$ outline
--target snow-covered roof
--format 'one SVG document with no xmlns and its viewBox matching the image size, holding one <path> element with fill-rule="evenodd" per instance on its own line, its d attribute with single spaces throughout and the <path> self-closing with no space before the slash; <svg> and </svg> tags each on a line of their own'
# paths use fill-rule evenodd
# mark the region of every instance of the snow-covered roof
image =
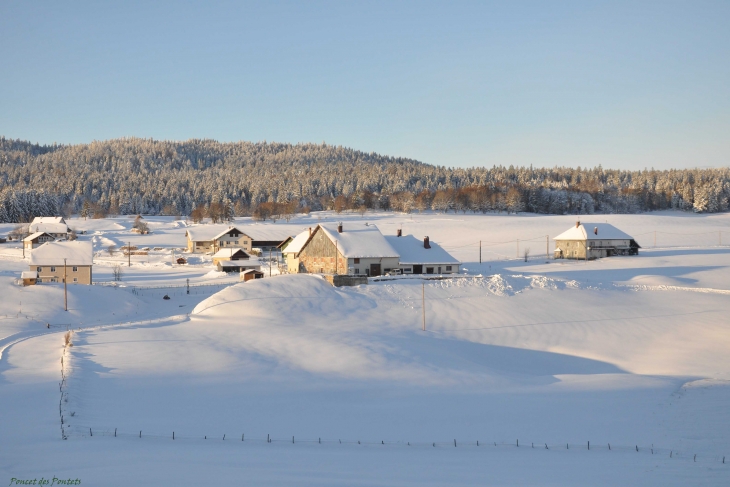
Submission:
<svg viewBox="0 0 730 487">
<path fill-rule="evenodd" d="M 37 278 L 38 274 L 37 271 L 25 271 L 21 272 L 21 278 L 24 279 L 33 279 Z"/>
<path fill-rule="evenodd" d="M 553 240 L 575 240 L 598 239 L 610 240 L 615 239 L 630 239 L 634 238 L 613 226 L 607 223 L 589 223 L 585 222 L 573 227 L 554 238 Z M 597 228 L 597 233 L 593 232 Z"/>
<path fill-rule="evenodd" d="M 233 229 L 237 230 L 241 233 L 248 235 L 245 231 L 241 230 L 241 227 L 224 224 L 218 224 L 214 225 L 199 225 L 188 227 L 187 232 L 188 235 L 192 241 L 211 241 L 216 239 Z"/>
<path fill-rule="evenodd" d="M 48 232 L 36 232 L 24 238 L 23 241 L 30 241 L 34 240 L 39 237 L 47 233 Z"/>
<path fill-rule="evenodd" d="M 258 269 L 261 267 L 261 263 L 257 260 L 253 261 L 243 260 L 237 260 L 235 261 L 220 261 L 218 266 L 222 268 L 251 268 Z"/>
<path fill-rule="evenodd" d="M 65 257 L 66 261 L 66 265 L 93 265 L 93 247 L 91 242 L 72 241 L 70 242 L 47 242 L 32 251 L 30 261 L 30 265 L 63 265 Z"/>
<path fill-rule="evenodd" d="M 249 270 L 241 271 L 241 275 L 252 273 L 259 273 L 263 274 L 264 273 L 257 269 L 247 269 Z"/>
<path fill-rule="evenodd" d="M 34 222 L 29 225 L 29 232 L 43 232 L 55 234 L 64 234 L 68 232 L 68 227 L 66 223 L 58 222 Z"/>
<path fill-rule="evenodd" d="M 346 222 L 343 227 L 343 233 L 337 232 L 337 224 L 319 224 L 318 228 L 328 236 L 332 242 L 336 244 L 339 251 L 345 258 L 377 258 L 398 257 L 398 253 L 388 242 L 376 226 Z"/>
<path fill-rule="evenodd" d="M 31 223 L 31 224 L 42 223 L 64 223 L 65 225 L 65 220 L 61 217 L 35 217 Z"/>
<path fill-rule="evenodd" d="M 230 257 L 234 255 L 238 252 L 243 252 L 247 257 L 248 255 L 243 249 L 239 248 L 222 248 L 216 252 L 212 257 L 215 258 L 226 258 Z"/>
<path fill-rule="evenodd" d="M 305 230 L 297 235 L 286 247 L 282 253 L 298 253 L 307 241 L 310 234 L 309 230 Z"/>
<path fill-rule="evenodd" d="M 280 242 L 291 236 L 293 234 L 291 226 L 285 226 L 280 224 L 256 223 L 236 226 L 241 229 L 255 241 L 276 241 Z"/>
<path fill-rule="evenodd" d="M 416 238 L 412 234 L 399 237 L 395 236 L 386 236 L 385 238 L 392 247 L 397 251 L 400 256 L 400 264 L 412 265 L 417 264 L 439 264 L 458 265 L 461 263 L 457 260 L 441 247 L 432 241 L 429 242 L 431 248 L 428 249 L 424 248 L 424 241 Z"/>
</svg>

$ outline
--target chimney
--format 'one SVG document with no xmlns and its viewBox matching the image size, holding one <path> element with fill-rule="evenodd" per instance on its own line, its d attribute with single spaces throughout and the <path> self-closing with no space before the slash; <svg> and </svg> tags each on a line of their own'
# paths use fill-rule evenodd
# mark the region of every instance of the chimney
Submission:
<svg viewBox="0 0 730 487">
<path fill-rule="evenodd" d="M 577 229 L 580 225 L 580 221 L 577 221 L 575 226 L 576 226 Z"/>
<path fill-rule="evenodd" d="M 597 235 L 598 233 L 598 228 L 596 227 L 594 227 L 594 234 Z"/>
<path fill-rule="evenodd" d="M 310 237 L 312 233 L 312 229 L 310 226 L 309 228 L 309 235 Z"/>
<path fill-rule="evenodd" d="M 402 235 L 402 231 L 401 229 L 397 229 L 397 237 L 401 237 Z"/>
<path fill-rule="evenodd" d="M 339 223 L 337 227 L 337 229 L 338 233 L 342 233 L 343 231 L 343 227 L 342 223 Z"/>
<path fill-rule="evenodd" d="M 428 235 L 427 237 L 426 235 L 424 238 L 424 247 L 425 249 L 429 249 L 431 248 Z"/>
</svg>

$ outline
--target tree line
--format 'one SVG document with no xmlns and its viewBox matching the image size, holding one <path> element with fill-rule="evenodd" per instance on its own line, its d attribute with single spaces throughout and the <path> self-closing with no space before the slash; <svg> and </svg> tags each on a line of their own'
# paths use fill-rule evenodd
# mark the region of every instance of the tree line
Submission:
<svg viewBox="0 0 730 487">
<path fill-rule="evenodd" d="M 0 137 L 0 222 L 28 222 L 35 216 L 79 214 L 90 218 L 121 214 L 184 215 L 193 219 L 212 218 L 215 222 L 248 215 L 261 219 L 289 219 L 294 213 L 332 209 L 336 211 L 365 211 L 375 209 L 407 212 L 427 210 L 465 212 L 528 212 L 552 214 L 633 213 L 665 209 L 705 212 L 727 211 L 730 198 L 730 168 L 628 171 L 597 168 L 574 168 L 492 167 L 454 168 L 425 164 L 412 159 L 392 157 L 330 145 L 238 142 L 228 143 L 197 139 L 181 142 L 126 138 L 71 145 L 42 145 Z"/>
</svg>

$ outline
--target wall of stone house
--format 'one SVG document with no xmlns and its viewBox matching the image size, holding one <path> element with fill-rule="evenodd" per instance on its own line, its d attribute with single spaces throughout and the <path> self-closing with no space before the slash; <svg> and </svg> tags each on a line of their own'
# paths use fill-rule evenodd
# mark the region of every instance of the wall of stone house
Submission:
<svg viewBox="0 0 730 487">
<path fill-rule="evenodd" d="M 347 259 L 343 257 L 334 244 L 320 229 L 316 229 L 312 238 L 300 252 L 298 258 L 299 261 L 298 272 L 334 274 L 347 274 L 347 268 L 348 264 Z"/>
</svg>

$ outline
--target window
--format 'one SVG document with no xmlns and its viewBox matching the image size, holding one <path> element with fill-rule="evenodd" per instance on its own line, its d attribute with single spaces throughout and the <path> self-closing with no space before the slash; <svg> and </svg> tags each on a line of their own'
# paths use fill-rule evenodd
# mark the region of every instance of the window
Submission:
<svg viewBox="0 0 730 487">
<path fill-rule="evenodd" d="M 78 267 L 77 266 L 73 266 L 72 268 L 72 272 L 76 272 L 78 271 Z"/>
<path fill-rule="evenodd" d="M 446 266 L 446 271 L 452 271 L 452 266 Z"/>
<path fill-rule="evenodd" d="M 359 274 L 360 272 L 359 268 L 355 268 L 354 270 L 354 274 Z"/>
<path fill-rule="evenodd" d="M 40 272 L 38 273 L 42 272 L 42 267 L 37 267 L 37 272 Z"/>
<path fill-rule="evenodd" d="M 78 278 L 74 277 L 73 280 L 73 282 L 78 282 Z"/>
<path fill-rule="evenodd" d="M 51 272 L 55 272 L 56 270 L 55 266 L 51 266 L 50 269 Z"/>
<path fill-rule="evenodd" d="M 49 281 L 53 283 L 58 282 L 57 279 L 58 278 L 52 277 Z"/>
<path fill-rule="evenodd" d="M 360 258 L 354 258 L 354 262 L 355 264 L 359 264 L 360 262 Z"/>
</svg>

